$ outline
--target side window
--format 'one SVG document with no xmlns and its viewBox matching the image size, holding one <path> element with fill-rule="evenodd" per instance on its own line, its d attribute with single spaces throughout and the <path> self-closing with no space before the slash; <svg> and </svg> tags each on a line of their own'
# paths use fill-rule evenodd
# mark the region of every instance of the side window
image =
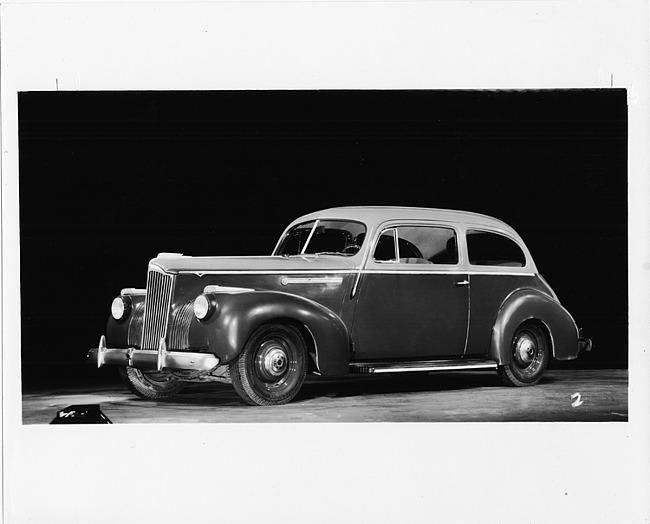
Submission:
<svg viewBox="0 0 650 524">
<path fill-rule="evenodd" d="M 374 257 L 375 261 L 389 261 L 402 264 L 458 264 L 458 255 L 456 234 L 453 229 L 443 227 L 421 226 L 402 226 L 385 231 L 381 236 L 375 250 Z M 397 246 L 395 242 L 395 233 L 397 237 Z"/>
<path fill-rule="evenodd" d="M 392 262 L 396 262 L 395 235 L 395 229 L 389 229 L 382 233 L 377 243 L 373 256 L 375 261 L 386 262 L 390 261 Z"/>
<path fill-rule="evenodd" d="M 523 252 L 519 246 L 512 240 L 502 235 L 494 233 L 481 231 L 468 230 L 467 235 L 467 241 L 469 260 L 470 265 L 489 266 L 522 267 L 527 263 Z"/>
</svg>

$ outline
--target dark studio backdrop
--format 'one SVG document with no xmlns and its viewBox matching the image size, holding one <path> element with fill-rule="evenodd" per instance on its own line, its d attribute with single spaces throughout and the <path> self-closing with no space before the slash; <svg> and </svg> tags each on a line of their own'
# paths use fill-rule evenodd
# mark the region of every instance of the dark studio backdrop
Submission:
<svg viewBox="0 0 650 524">
<path fill-rule="evenodd" d="M 627 367 L 627 106 L 625 89 L 600 90 L 502 91 L 279 91 L 159 92 L 27 92 L 19 94 L 19 145 L 22 366 L 23 387 L 33 388 L 115 377 L 114 370 L 87 368 L 84 356 L 104 332 L 111 301 L 123 287 L 145 287 L 147 262 L 161 251 L 198 255 L 242 255 L 269 254 L 287 222 L 306 212 L 339 205 L 401 205 L 463 209 L 495 216 L 514 226 L 527 243 L 539 268 L 562 302 L 595 343 L 594 351 L 569 364 L 552 364 L 556 367 Z"/>
</svg>

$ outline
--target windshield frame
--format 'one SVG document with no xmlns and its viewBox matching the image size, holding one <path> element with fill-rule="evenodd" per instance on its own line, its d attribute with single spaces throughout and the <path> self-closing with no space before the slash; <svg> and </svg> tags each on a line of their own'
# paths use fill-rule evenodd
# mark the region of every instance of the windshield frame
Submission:
<svg viewBox="0 0 650 524">
<path fill-rule="evenodd" d="M 346 257 L 353 257 L 361 253 L 367 243 L 369 227 L 365 222 L 359 220 L 336 217 L 334 218 L 322 217 L 318 217 L 290 224 L 281 235 L 272 253 L 272 256 L 293 257 L 316 257 L 326 255 Z M 350 223 L 357 224 L 363 227 L 365 235 L 362 244 L 357 252 L 350 254 L 339 252 L 331 252 L 305 253 L 309 245 L 316 230 L 323 222 L 329 222 Z M 296 254 L 281 254 L 280 250 L 285 240 L 291 231 L 301 226 L 308 224 L 313 221 L 309 234 L 305 243 L 302 247 L 300 253 Z"/>
</svg>

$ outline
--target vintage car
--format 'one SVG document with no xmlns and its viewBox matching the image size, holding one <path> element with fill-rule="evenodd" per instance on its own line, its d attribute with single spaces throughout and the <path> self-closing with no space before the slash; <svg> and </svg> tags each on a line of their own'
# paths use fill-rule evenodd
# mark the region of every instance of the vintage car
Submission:
<svg viewBox="0 0 650 524">
<path fill-rule="evenodd" d="M 551 357 L 560 360 L 575 359 L 581 351 L 592 347 L 541 275 L 521 237 L 509 226 L 495 218 L 469 212 L 405 207 L 344 207 L 321 210 L 298 218 L 283 232 L 271 256 L 247 257 L 194 257 L 163 253 L 149 262 L 146 289 L 125 288 L 113 302 L 105 335 L 87 356 L 92 365 L 116 365 L 130 390 L 145 399 L 175 396 L 187 382 L 220 381 L 230 383 L 245 402 L 252 405 L 272 405 L 290 402 L 300 390 L 307 374 L 326 376 L 380 373 L 425 373 L 438 370 L 495 369 L 507 386 L 531 386 L 539 382 Z"/>
</svg>

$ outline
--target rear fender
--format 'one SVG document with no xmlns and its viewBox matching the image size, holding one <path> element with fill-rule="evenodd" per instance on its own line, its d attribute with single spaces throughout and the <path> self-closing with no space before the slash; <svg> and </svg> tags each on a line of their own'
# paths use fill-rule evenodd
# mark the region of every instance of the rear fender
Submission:
<svg viewBox="0 0 650 524">
<path fill-rule="evenodd" d="M 290 320 L 304 325 L 313 338 L 318 371 L 323 375 L 341 375 L 349 372 L 349 335 L 345 324 L 335 313 L 321 305 L 306 298 L 281 292 L 267 291 L 253 291 L 240 293 L 213 293 L 214 297 L 218 305 L 214 315 L 204 322 L 193 319 L 190 331 L 190 346 L 197 347 L 207 345 L 210 352 L 218 356 L 223 363 L 231 362 L 236 358 L 255 329 L 263 324 L 274 321 L 280 322 Z"/>
<path fill-rule="evenodd" d="M 571 315 L 552 297 L 534 289 L 524 289 L 511 294 L 502 304 L 492 331 L 492 337 L 488 356 L 502 366 L 512 362 L 511 342 L 515 331 L 519 325 L 528 320 L 534 320 L 540 322 L 548 333 L 553 357 L 559 360 L 571 360 L 577 357 L 579 350 L 579 337 L 578 330 Z"/>
</svg>

